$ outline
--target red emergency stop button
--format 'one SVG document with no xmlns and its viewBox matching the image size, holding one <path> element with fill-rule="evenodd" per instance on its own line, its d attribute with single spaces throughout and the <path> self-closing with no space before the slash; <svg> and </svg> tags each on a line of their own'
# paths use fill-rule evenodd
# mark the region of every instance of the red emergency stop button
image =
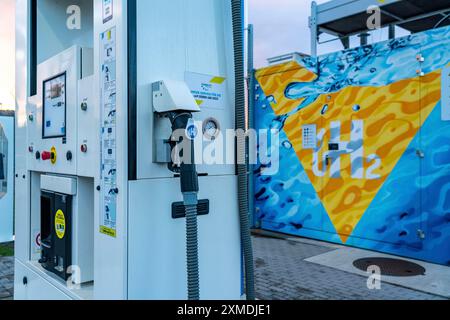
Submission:
<svg viewBox="0 0 450 320">
<path fill-rule="evenodd" d="M 53 149 L 49 152 L 50 151 L 43 151 L 41 155 L 41 159 L 44 161 L 46 161 L 50 160 L 52 164 L 55 164 L 56 162 L 56 150 L 55 148 L 51 148 Z"/>
<path fill-rule="evenodd" d="M 43 151 L 41 155 L 41 159 L 45 161 L 47 161 L 51 159 L 52 157 L 51 152 L 45 151 Z"/>
</svg>

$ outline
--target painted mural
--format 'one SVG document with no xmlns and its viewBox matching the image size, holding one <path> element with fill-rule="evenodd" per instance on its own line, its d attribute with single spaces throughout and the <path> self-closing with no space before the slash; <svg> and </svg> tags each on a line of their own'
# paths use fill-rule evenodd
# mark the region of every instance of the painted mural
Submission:
<svg viewBox="0 0 450 320">
<path fill-rule="evenodd" d="M 274 175 L 265 175 L 259 166 L 255 170 L 257 220 L 263 229 L 312 238 L 404 256 L 446 265 L 450 265 L 450 121 L 443 120 L 441 98 L 441 76 L 449 77 L 450 55 L 450 28 L 440 28 L 415 35 L 326 55 L 315 59 L 308 57 L 259 70 L 256 74 L 257 86 L 255 109 L 257 129 L 279 129 L 280 146 L 279 171 Z"/>
</svg>

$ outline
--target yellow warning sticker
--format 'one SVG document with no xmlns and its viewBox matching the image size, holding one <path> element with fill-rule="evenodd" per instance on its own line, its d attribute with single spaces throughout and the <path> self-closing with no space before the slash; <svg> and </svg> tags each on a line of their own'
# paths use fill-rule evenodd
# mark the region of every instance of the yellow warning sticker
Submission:
<svg viewBox="0 0 450 320">
<path fill-rule="evenodd" d="M 225 77 L 213 77 L 210 81 L 210 83 L 216 84 L 220 84 L 219 85 L 224 83 L 226 79 Z"/>
<path fill-rule="evenodd" d="M 63 239 L 65 235 L 66 231 L 66 223 L 65 216 L 62 210 L 58 210 L 55 216 L 55 230 L 56 234 L 59 239 Z"/>
<path fill-rule="evenodd" d="M 116 235 L 116 230 L 103 226 L 100 226 L 100 233 L 101 233 L 108 236 L 115 238 L 116 238 L 117 234 Z"/>
</svg>

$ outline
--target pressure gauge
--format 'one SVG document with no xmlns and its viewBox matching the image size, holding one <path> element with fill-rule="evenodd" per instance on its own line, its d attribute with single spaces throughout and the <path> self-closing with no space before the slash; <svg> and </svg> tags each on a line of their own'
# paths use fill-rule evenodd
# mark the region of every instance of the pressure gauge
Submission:
<svg viewBox="0 0 450 320">
<path fill-rule="evenodd" d="M 214 118 L 207 118 L 203 123 L 203 133 L 206 138 L 210 140 L 215 140 L 213 139 L 217 138 L 220 133 L 220 126 L 218 121 Z"/>
</svg>

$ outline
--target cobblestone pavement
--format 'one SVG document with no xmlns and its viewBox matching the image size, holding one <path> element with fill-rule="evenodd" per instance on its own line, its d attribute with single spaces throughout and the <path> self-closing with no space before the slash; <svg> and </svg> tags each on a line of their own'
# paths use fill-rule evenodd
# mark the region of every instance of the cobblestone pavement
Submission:
<svg viewBox="0 0 450 320">
<path fill-rule="evenodd" d="M 362 276 L 311 263 L 303 260 L 337 249 L 327 244 L 308 240 L 304 242 L 254 236 L 253 241 L 254 246 L 256 286 L 257 298 L 263 300 L 438 300 L 442 298 L 436 296 L 397 286 L 385 283 L 382 284 L 381 290 L 368 290 L 367 285 L 367 278 Z"/>
<path fill-rule="evenodd" d="M 336 247 L 320 242 L 308 240 L 297 241 L 253 236 L 255 263 L 256 289 L 258 299 L 265 300 L 385 300 L 438 300 L 440 297 L 389 284 L 383 283 L 381 290 L 367 290 L 367 278 L 331 268 L 304 261 L 306 259 L 335 250 Z M 0 300 L 11 298 L 13 294 L 14 270 L 14 259 L 10 257 L 0 257 Z"/>
<path fill-rule="evenodd" d="M 13 296 L 14 272 L 14 257 L 0 257 L 0 300 L 5 299 L 11 298 Z"/>
</svg>

